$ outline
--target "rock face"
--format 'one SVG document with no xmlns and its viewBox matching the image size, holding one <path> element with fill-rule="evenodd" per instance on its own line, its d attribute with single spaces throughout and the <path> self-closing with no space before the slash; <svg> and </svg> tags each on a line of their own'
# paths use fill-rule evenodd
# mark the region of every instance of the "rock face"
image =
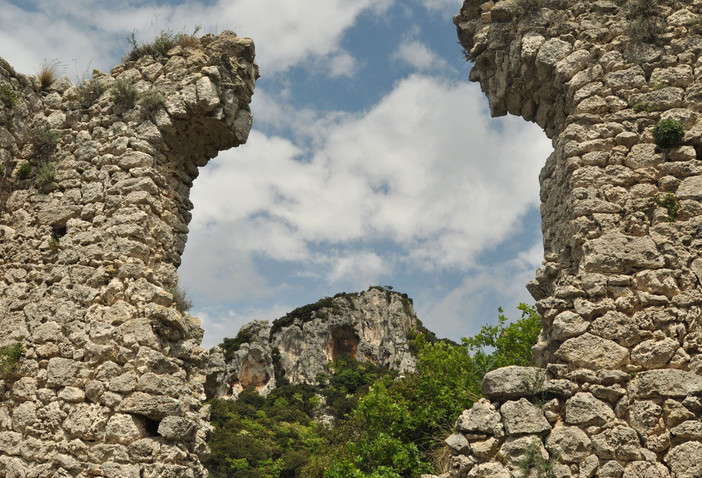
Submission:
<svg viewBox="0 0 702 478">
<path fill-rule="evenodd" d="M 220 151 L 245 142 L 251 125 L 249 104 L 257 75 L 253 42 L 226 31 L 218 36 L 208 35 L 156 57 L 148 56 L 116 66 L 110 74 L 94 72 L 92 79 L 76 87 L 64 78 L 43 89 L 37 79 L 17 74 L 5 61 L 0 64 L 0 348 L 20 344 L 24 354 L 15 368 L 3 361 L 0 384 L 0 477 L 207 477 L 200 460 L 207 457 L 207 408 L 201 408 L 204 378 L 199 368 L 207 355 L 199 346 L 203 334 L 197 320 L 174 307 L 177 268 L 185 244 L 190 213 L 189 189 L 199 169 Z M 142 100 L 135 104 L 116 90 L 140 90 Z"/>
<path fill-rule="evenodd" d="M 410 330 L 420 326 L 410 299 L 405 295 L 378 287 L 372 287 L 361 293 L 343 293 L 297 309 L 273 322 L 272 326 L 263 321 L 255 321 L 243 326 L 235 339 L 228 339 L 211 354 L 206 387 L 208 398 L 222 398 L 236 396 L 244 389 L 252 387 L 265 395 L 276 386 L 276 378 L 295 384 L 303 383 L 316 384 L 319 373 L 329 373 L 329 362 L 344 355 L 402 372 L 414 370 L 415 361 L 410 351 L 407 335 Z"/>
<path fill-rule="evenodd" d="M 702 260 L 700 256 L 702 180 L 702 62 L 702 2 L 529 0 L 497 1 L 466 0 L 454 20 L 468 59 L 475 62 L 469 79 L 479 82 L 494 115 L 515 114 L 540 125 L 555 146 L 540 175 L 545 258 L 529 288 L 543 317 L 543 331 L 534 354 L 543 371 L 506 371 L 485 378 L 484 393 L 492 402 L 479 403 L 459 419 L 456 430 L 469 442 L 455 455 L 451 477 L 511 476 L 600 477 L 702 477 L 702 440 L 696 431 L 700 427 L 702 358 Z M 685 131 L 682 145 L 662 147 L 655 143 L 654 126 L 662 119 L 677 119 Z M 494 426 L 466 427 L 465 423 L 484 423 L 487 410 Z M 545 375 L 538 388 L 523 377 L 536 377 Z M 543 408 L 530 409 L 525 399 Z M 528 449 L 534 439 L 539 446 Z M 454 436 L 450 443 L 463 443 Z"/>
</svg>

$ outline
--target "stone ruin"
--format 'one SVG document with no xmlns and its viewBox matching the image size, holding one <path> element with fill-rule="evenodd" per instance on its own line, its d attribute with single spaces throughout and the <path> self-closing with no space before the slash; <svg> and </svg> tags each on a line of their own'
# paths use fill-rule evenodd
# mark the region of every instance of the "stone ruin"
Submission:
<svg viewBox="0 0 702 478">
<path fill-rule="evenodd" d="M 543 330 L 534 355 L 542 368 L 509 367 L 491 372 L 483 380 L 483 398 L 457 420 L 456 431 L 447 441 L 454 453 L 451 471 L 444 476 L 478 478 L 543 477 L 568 478 L 702 478 L 702 156 L 702 1 L 635 0 L 625 1 L 518 0 L 496 1 L 466 0 L 454 20 L 468 59 L 475 62 L 469 78 L 480 83 L 494 115 L 515 114 L 540 125 L 555 146 L 540 175 L 545 259 L 528 287 L 542 316 Z M 685 127 L 684 142 L 678 147 L 659 147 L 654 140 L 653 127 L 662 119 L 675 119 Z"/>
<path fill-rule="evenodd" d="M 201 167 L 220 151 L 245 143 L 252 123 L 249 105 L 258 73 L 252 41 L 226 31 L 218 36 L 207 35 L 155 57 L 148 55 L 119 65 L 108 74 L 97 72 L 82 85 L 74 86 L 65 78 L 43 87 L 37 78 L 18 74 L 0 59 L 0 346 L 4 352 L 19 343 L 25 355 L 15 364 L 5 358 L 0 375 L 0 477 L 25 478 L 73 477 L 150 478 L 203 477 L 208 475 L 200 461 L 208 456 L 208 407 L 202 407 L 205 379 L 201 369 L 208 353 L 199 346 L 203 334 L 197 320 L 173 305 L 178 294 L 176 269 L 185 245 L 190 213 L 189 190 Z M 140 91 L 142 100 L 135 103 L 119 95 L 118 87 Z"/>
</svg>

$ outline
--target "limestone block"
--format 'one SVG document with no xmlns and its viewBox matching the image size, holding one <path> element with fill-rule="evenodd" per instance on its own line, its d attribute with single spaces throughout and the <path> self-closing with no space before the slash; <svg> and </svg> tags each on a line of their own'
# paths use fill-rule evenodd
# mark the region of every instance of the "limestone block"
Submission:
<svg viewBox="0 0 702 478">
<path fill-rule="evenodd" d="M 675 340 L 668 337 L 662 340 L 647 340 L 638 345 L 632 350 L 631 357 L 634 362 L 642 365 L 644 368 L 651 369 L 663 367 L 672 357 L 679 347 L 679 343 Z"/>
<path fill-rule="evenodd" d="M 477 465 L 471 468 L 470 472 L 465 476 L 468 478 L 512 478 L 508 468 L 497 462 L 490 462 Z"/>
<path fill-rule="evenodd" d="M 170 415 L 179 415 L 181 406 L 178 400 L 169 397 L 161 396 L 155 396 L 140 392 L 135 392 L 122 400 L 116 410 L 124 413 L 133 413 L 145 416 L 154 420 L 160 420 Z"/>
<path fill-rule="evenodd" d="M 630 460 L 636 460 L 641 458 L 640 444 L 638 436 L 634 429 L 624 425 L 620 425 L 607 429 L 592 437 L 592 445 L 598 457 L 605 459 Z"/>
<path fill-rule="evenodd" d="M 525 434 L 538 434 L 551 428 L 543 413 L 543 411 L 524 398 L 517 401 L 508 401 L 503 404 L 500 410 L 503 420 L 505 431 L 508 435 Z"/>
<path fill-rule="evenodd" d="M 571 44 L 556 38 L 552 38 L 544 42 L 541 46 L 536 56 L 535 61 L 536 65 L 541 77 L 545 77 L 549 70 L 555 66 L 559 61 L 567 56 L 571 53 L 573 48 Z"/>
<path fill-rule="evenodd" d="M 604 80 L 606 85 L 614 91 L 625 88 L 630 89 L 639 88 L 646 84 L 645 74 L 642 68 L 638 65 L 630 68 L 609 73 L 605 75 Z"/>
<path fill-rule="evenodd" d="M 558 426 L 553 429 L 546 440 L 546 447 L 551 454 L 557 454 L 561 460 L 567 463 L 578 463 L 591 454 L 591 440 L 580 428 L 573 426 Z"/>
<path fill-rule="evenodd" d="M 634 396 L 638 398 L 663 397 L 679 397 L 683 398 L 687 396 L 702 393 L 702 376 L 686 371 L 674 369 L 659 369 L 639 372 L 630 385 Z"/>
<path fill-rule="evenodd" d="M 614 232 L 586 242 L 583 246 L 583 258 L 580 266 L 587 272 L 620 273 L 631 273 L 637 270 L 648 269 L 657 269 L 663 267 L 665 262 L 654 241 L 649 237 L 633 237 Z"/>
<path fill-rule="evenodd" d="M 626 314 L 613 311 L 608 311 L 601 317 L 593 321 L 589 329 L 589 333 L 607 339 L 612 340 L 624 345 L 631 345 L 639 341 L 639 330 L 635 321 Z"/>
<path fill-rule="evenodd" d="M 608 368 L 617 368 L 627 363 L 629 359 L 629 351 L 625 348 L 610 340 L 593 335 L 588 332 L 583 335 L 566 340 L 558 349 L 554 355 L 559 358 L 573 364 L 574 366 L 593 369 Z"/>
<path fill-rule="evenodd" d="M 105 427 L 107 423 L 107 410 L 98 404 L 92 404 L 78 403 L 80 404 L 71 405 L 70 410 L 63 426 L 67 433 L 73 438 L 79 438 L 85 440 L 100 440 L 104 438 Z"/>
<path fill-rule="evenodd" d="M 169 416 L 161 420 L 158 427 L 158 433 L 165 438 L 171 440 L 180 440 L 191 441 L 193 438 L 197 429 L 196 423 L 189 419 L 184 417 Z"/>
<path fill-rule="evenodd" d="M 444 440 L 447 445 L 455 454 L 469 454 L 470 450 L 469 442 L 463 434 L 459 433 L 454 433 L 448 437 Z"/>
<path fill-rule="evenodd" d="M 472 409 L 464 410 L 457 420 L 455 427 L 457 431 L 469 434 L 479 433 L 480 434 L 487 434 L 499 437 L 504 436 L 504 431 L 499 412 L 495 408 L 487 399 L 482 398 L 475 402 Z"/>
<path fill-rule="evenodd" d="M 672 471 L 672 475 L 676 478 L 696 478 L 702 475 L 702 443 L 697 441 L 689 441 L 673 447 L 666 455 L 664 459 Z"/>
<path fill-rule="evenodd" d="M 486 440 L 473 442 L 470 445 L 470 449 L 475 456 L 481 459 L 488 459 L 495 455 L 500 445 L 500 441 L 493 437 L 491 437 Z"/>
<path fill-rule="evenodd" d="M 74 386 L 78 384 L 77 375 L 80 369 L 80 363 L 70 359 L 56 357 L 49 360 L 47 368 L 47 386 L 51 387 L 68 386 Z"/>
<path fill-rule="evenodd" d="M 657 152 L 657 146 L 653 143 L 644 143 L 640 144 L 636 144 L 631 147 L 630 153 L 626 156 L 625 164 L 629 167 L 633 169 L 652 167 L 659 165 L 664 161 L 664 157 L 662 153 Z"/>
<path fill-rule="evenodd" d="M 690 440 L 702 441 L 702 422 L 695 420 L 690 419 L 681 423 L 670 430 L 671 434 L 679 438 Z"/>
<path fill-rule="evenodd" d="M 532 367 L 509 366 L 490 371 L 484 376 L 482 384 L 482 394 L 489 399 L 505 400 L 503 399 L 531 396 L 543 391 L 546 379 L 546 371 L 543 369 Z"/>
<path fill-rule="evenodd" d="M 670 478 L 670 473 L 667 467 L 660 463 L 653 463 L 645 461 L 633 461 L 626 465 L 622 478 Z"/>
<path fill-rule="evenodd" d="M 595 424 L 602 425 L 614 418 L 614 413 L 611 407 L 604 402 L 597 399 L 589 392 L 578 392 L 566 402 L 565 411 L 565 421 L 569 424 L 576 424 L 580 425 L 587 424 Z"/>
</svg>

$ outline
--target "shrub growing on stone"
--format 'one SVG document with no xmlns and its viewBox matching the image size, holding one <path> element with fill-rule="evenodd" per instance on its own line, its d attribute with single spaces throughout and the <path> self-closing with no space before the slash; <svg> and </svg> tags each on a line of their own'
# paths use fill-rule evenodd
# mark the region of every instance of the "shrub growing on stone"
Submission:
<svg viewBox="0 0 702 478">
<path fill-rule="evenodd" d="M 654 200 L 656 204 L 662 207 L 666 208 L 668 214 L 667 218 L 668 222 L 674 222 L 678 214 L 681 207 L 680 201 L 674 194 L 669 192 L 663 196 L 659 195 L 654 196 Z"/>
<path fill-rule="evenodd" d="M 59 138 L 59 132 L 52 130 L 46 125 L 42 127 L 34 128 L 29 132 L 31 144 L 35 155 L 39 158 L 48 159 L 55 152 Z"/>
<path fill-rule="evenodd" d="M 32 170 L 32 168 L 30 164 L 26 162 L 20 165 L 15 172 L 16 177 L 21 180 L 27 179 L 31 174 Z"/>
<path fill-rule="evenodd" d="M 657 144 L 662 147 L 673 147 L 682 144 L 685 133 L 685 130 L 683 126 L 679 121 L 672 119 L 665 119 L 667 120 L 662 120 L 654 127 L 653 132 L 654 139 Z"/>
<path fill-rule="evenodd" d="M 0 347 L 0 371 L 6 373 L 16 368 L 19 364 L 20 359 L 24 356 L 24 351 L 20 343 L 16 343 L 12 345 L 4 347 Z"/>
<path fill-rule="evenodd" d="M 49 61 L 45 60 L 42 64 L 41 68 L 37 75 L 37 79 L 38 79 L 42 88 L 43 89 L 47 88 L 57 80 L 60 73 L 63 69 L 63 67 L 60 62 L 56 59 Z"/>
<path fill-rule="evenodd" d="M 41 161 L 38 167 L 37 174 L 37 179 L 40 183 L 44 184 L 48 184 L 54 182 L 56 173 L 56 168 L 51 162 L 47 161 Z"/>
<path fill-rule="evenodd" d="M 10 85 L 2 85 L 0 88 L 0 100 L 9 110 L 13 109 L 19 100 L 19 95 L 16 91 L 12 89 Z"/>
<path fill-rule="evenodd" d="M 124 58 L 125 61 L 135 61 L 142 57 L 149 55 L 153 57 L 165 56 L 173 47 L 180 46 L 184 48 L 196 46 L 199 44 L 199 40 L 196 36 L 201 27 L 196 26 L 192 34 L 182 33 L 177 34 L 169 30 L 164 30 L 154 39 L 152 43 L 139 45 L 136 39 L 136 31 L 133 31 L 127 39 L 131 47 L 130 52 Z"/>
<path fill-rule="evenodd" d="M 133 81 L 123 78 L 120 79 L 117 79 L 111 89 L 111 92 L 113 100 L 117 106 L 127 109 L 133 108 L 138 100 L 140 95 Z"/>
<path fill-rule="evenodd" d="M 173 304 L 179 312 L 184 313 L 192 308 L 192 303 L 187 296 L 187 294 L 181 287 L 177 286 L 175 287 L 167 287 L 166 290 L 168 292 L 173 296 Z"/>
<path fill-rule="evenodd" d="M 149 114 L 153 113 L 160 107 L 165 104 L 166 99 L 164 95 L 159 91 L 153 88 L 152 88 L 141 94 L 138 103 L 142 108 L 145 113 Z"/>
</svg>

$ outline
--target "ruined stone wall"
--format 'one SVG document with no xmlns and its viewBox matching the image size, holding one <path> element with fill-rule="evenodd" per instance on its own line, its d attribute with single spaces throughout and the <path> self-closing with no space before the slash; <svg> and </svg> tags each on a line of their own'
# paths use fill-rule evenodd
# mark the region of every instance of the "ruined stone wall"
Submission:
<svg viewBox="0 0 702 478">
<path fill-rule="evenodd" d="M 469 78 L 480 83 L 494 115 L 515 114 L 540 124 L 555 146 L 540 175 L 545 258 L 529 288 L 543 317 L 543 331 L 534 355 L 545 369 L 507 368 L 490 373 L 483 384 L 484 399 L 457 421 L 457 433 L 448 440 L 455 453 L 451 477 L 494 477 L 551 476 L 557 477 L 702 478 L 702 238 L 702 64 L 702 2 L 524 0 L 489 2 L 467 0 L 454 20 L 468 58 L 475 62 Z M 662 119 L 677 119 L 685 128 L 683 145 L 663 148 L 654 142 L 653 127 Z"/>
<path fill-rule="evenodd" d="M 253 42 L 226 31 L 218 36 L 209 35 L 157 57 L 148 56 L 116 66 L 109 75 L 98 71 L 84 85 L 74 86 L 64 78 L 43 89 L 37 79 L 16 73 L 5 61 L 0 61 L 0 221 L 0 348 L 20 344 L 24 354 L 16 366 L 5 360 L 0 375 L 0 477 L 206 477 L 201 460 L 207 456 L 207 408 L 201 408 L 204 378 L 199 369 L 206 354 L 199 346 L 203 334 L 196 319 L 178 310 L 174 302 L 178 267 L 185 244 L 190 214 L 189 190 L 201 167 L 220 151 L 246 142 L 252 122 L 249 105 L 257 75 Z M 115 92 L 115 85 L 134 87 L 141 92 L 141 100 L 133 105 Z"/>
</svg>

